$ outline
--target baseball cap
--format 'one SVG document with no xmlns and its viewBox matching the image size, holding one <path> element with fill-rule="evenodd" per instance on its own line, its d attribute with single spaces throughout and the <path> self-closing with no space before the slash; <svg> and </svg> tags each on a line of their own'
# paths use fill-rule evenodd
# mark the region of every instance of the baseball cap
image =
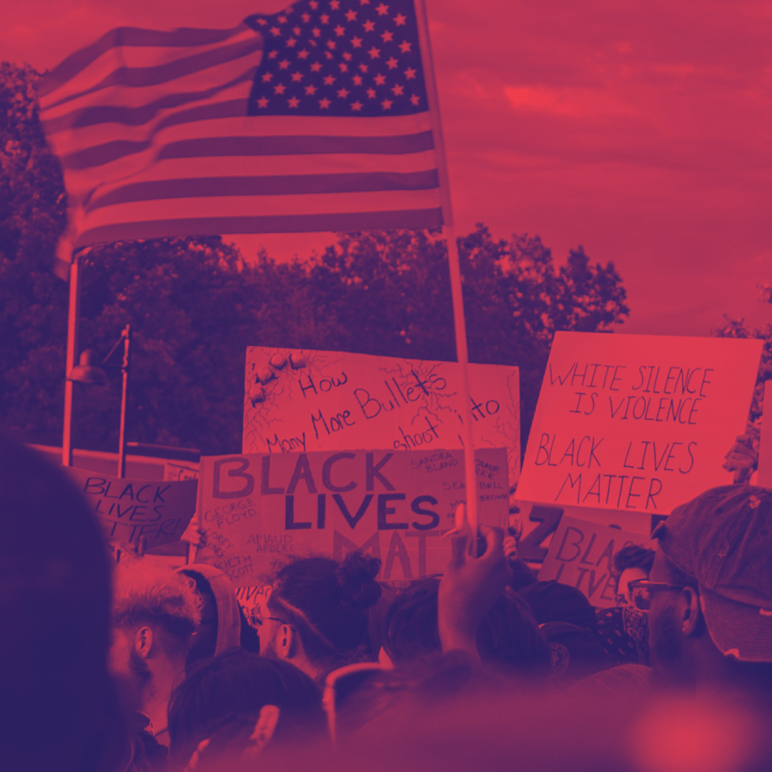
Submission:
<svg viewBox="0 0 772 772">
<path fill-rule="evenodd" d="M 659 539 L 660 549 L 676 566 L 697 580 L 703 614 L 713 642 L 724 654 L 742 661 L 772 662 L 772 490 L 746 485 L 730 485 L 710 489 L 689 502 L 675 508 L 667 520 L 659 524 L 652 535 Z"/>
</svg>

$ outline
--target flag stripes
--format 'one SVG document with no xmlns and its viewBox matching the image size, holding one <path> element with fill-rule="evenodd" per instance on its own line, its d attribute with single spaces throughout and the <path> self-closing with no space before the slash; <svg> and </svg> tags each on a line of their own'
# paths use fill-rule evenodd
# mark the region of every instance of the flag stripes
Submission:
<svg viewBox="0 0 772 772">
<path fill-rule="evenodd" d="M 41 121 L 51 144 L 62 160 L 70 203 L 83 206 L 83 217 L 74 245 L 85 246 L 106 241 L 200 234 L 433 227 L 442 224 L 437 163 L 429 113 L 424 106 L 411 114 L 352 116 L 339 112 L 330 115 L 284 114 L 249 115 L 248 103 L 262 59 L 277 42 L 264 39 L 267 31 L 241 24 L 229 30 L 178 30 L 166 33 L 128 28 L 115 30 L 65 60 L 45 78 L 40 89 Z"/>
</svg>

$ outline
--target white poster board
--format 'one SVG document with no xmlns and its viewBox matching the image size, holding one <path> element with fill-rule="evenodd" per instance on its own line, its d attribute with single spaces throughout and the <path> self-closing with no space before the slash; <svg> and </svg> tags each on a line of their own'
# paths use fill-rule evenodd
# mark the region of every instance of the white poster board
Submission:
<svg viewBox="0 0 772 772">
<path fill-rule="evenodd" d="M 441 537 L 454 527 L 455 507 L 465 500 L 463 452 L 436 450 L 431 452 L 372 450 L 298 453 L 258 454 L 201 458 L 199 508 L 203 537 L 196 559 L 224 571 L 236 587 L 260 585 L 260 578 L 289 556 L 323 555 L 339 559 L 358 548 L 383 560 L 379 581 L 411 579 L 442 572 L 450 557 L 450 541 Z M 501 527 L 506 523 L 508 500 L 506 449 L 482 449 L 475 451 L 480 523 Z"/>
<path fill-rule="evenodd" d="M 251 347 L 247 348 L 243 441 L 243 453 L 270 453 L 367 448 L 427 451 L 463 448 L 462 404 L 460 397 L 460 373 L 458 363 L 402 359 L 341 352 Z M 517 367 L 472 364 L 468 367 L 475 448 L 507 448 L 509 482 L 513 485 L 519 477 L 520 458 L 519 376 Z"/>
<path fill-rule="evenodd" d="M 517 496 L 518 500 L 583 507 L 604 508 L 664 514 L 709 488 L 732 483 L 732 474 L 722 469 L 725 454 L 738 434 L 744 433 L 763 341 L 752 339 L 700 338 L 557 332 L 554 339 L 530 434 Z"/>
<path fill-rule="evenodd" d="M 114 477 L 79 468 L 65 467 L 69 475 L 73 478 L 90 505 L 101 525 L 106 540 L 113 542 L 125 542 L 138 545 L 140 539 L 145 540 L 148 549 L 179 540 L 194 514 L 197 495 L 197 480 L 170 481 L 146 480 Z"/>
</svg>

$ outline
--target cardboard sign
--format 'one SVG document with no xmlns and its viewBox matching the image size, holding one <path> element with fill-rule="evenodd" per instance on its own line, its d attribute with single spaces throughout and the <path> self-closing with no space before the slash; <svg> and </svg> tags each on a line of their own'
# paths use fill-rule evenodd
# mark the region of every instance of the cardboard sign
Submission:
<svg viewBox="0 0 772 772">
<path fill-rule="evenodd" d="M 549 549 L 538 575 L 540 581 L 556 580 L 579 589 L 586 595 L 594 607 L 609 607 L 615 605 L 615 578 L 612 571 L 614 554 L 628 544 L 645 544 L 649 536 L 624 531 L 611 527 L 574 518 L 563 516 L 552 538 Z"/>
<path fill-rule="evenodd" d="M 363 448 L 428 451 L 463 448 L 459 366 L 455 363 L 402 359 L 338 352 L 251 347 L 247 348 L 243 444 L 243 453 L 270 453 Z M 469 366 L 472 421 L 476 447 L 508 448 L 510 484 L 518 480 L 520 456 L 519 376 L 517 367 L 473 364 Z"/>
<path fill-rule="evenodd" d="M 442 572 L 450 557 L 450 542 L 440 537 L 454 526 L 455 507 L 465 500 L 463 453 L 459 451 L 434 450 L 429 452 L 407 451 L 363 450 L 357 451 L 263 454 L 201 458 L 199 506 L 201 525 L 205 533 L 196 559 L 223 570 L 237 587 L 259 585 L 261 577 L 290 555 L 324 554 L 340 560 L 350 552 L 359 549 L 383 560 L 379 581 L 411 579 Z M 482 449 L 475 452 L 480 501 L 479 522 L 502 527 L 506 522 L 508 507 L 507 453 L 504 449 Z"/>
<path fill-rule="evenodd" d="M 272 590 L 272 585 L 258 585 L 256 586 L 242 586 L 237 588 L 235 592 L 236 598 L 249 624 L 253 627 L 258 628 L 262 622 L 263 617 L 271 615 L 267 611 L 267 602 Z"/>
<path fill-rule="evenodd" d="M 178 541 L 188 525 L 195 510 L 197 493 L 197 480 L 187 480 L 174 482 L 117 478 L 78 468 L 66 467 L 67 471 L 75 480 L 101 523 L 105 537 L 108 541 L 138 543 L 141 537 L 147 538 L 147 549 L 171 542 Z"/>
<path fill-rule="evenodd" d="M 732 474 L 722 469 L 725 453 L 745 428 L 763 341 L 750 339 L 693 338 L 557 332 L 553 344 L 529 438 L 517 499 L 534 502 L 668 514 L 673 508 L 709 488 L 732 483 Z"/>
</svg>

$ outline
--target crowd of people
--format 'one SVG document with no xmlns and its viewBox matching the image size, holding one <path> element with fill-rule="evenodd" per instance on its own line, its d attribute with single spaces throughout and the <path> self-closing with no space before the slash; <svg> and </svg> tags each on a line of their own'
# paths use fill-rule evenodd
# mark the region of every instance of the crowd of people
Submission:
<svg viewBox="0 0 772 772">
<path fill-rule="evenodd" d="M 340 561 L 321 556 L 293 558 L 265 580 L 271 590 L 258 614 L 245 613 L 227 576 L 212 566 L 193 564 L 178 569 L 125 552 L 111 559 L 96 520 L 66 475 L 30 450 L 5 439 L 0 444 L 3 537 L 0 541 L 0 608 L 3 613 L 0 748 L 3 769 L 75 772 L 176 772 L 267 769 L 482 770 L 494 769 L 734 772 L 772 769 L 772 493 L 744 482 L 709 490 L 673 511 L 653 532 L 654 549 L 628 545 L 615 555 L 616 607 L 596 610 L 578 589 L 539 579 L 499 529 L 483 529 L 484 551 L 467 525 L 451 536 L 452 556 L 444 574 L 394 586 L 377 582 L 380 560 L 355 551 Z"/>
</svg>

